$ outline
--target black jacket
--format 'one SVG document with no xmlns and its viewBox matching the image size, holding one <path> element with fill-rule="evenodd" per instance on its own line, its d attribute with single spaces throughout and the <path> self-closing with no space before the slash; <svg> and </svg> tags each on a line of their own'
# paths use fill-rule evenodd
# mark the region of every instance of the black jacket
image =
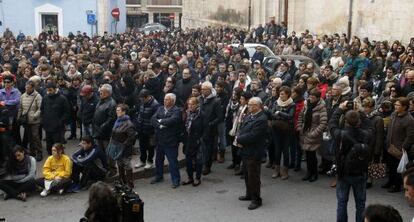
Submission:
<svg viewBox="0 0 414 222">
<path fill-rule="evenodd" d="M 136 115 L 135 127 L 136 127 L 138 133 L 141 134 L 149 135 L 154 134 L 154 128 L 152 124 L 151 123 L 151 119 L 153 115 L 157 112 L 159 106 L 160 106 L 156 99 L 152 96 L 151 100 L 145 103 L 140 105 L 139 108 L 138 112 Z"/>
<path fill-rule="evenodd" d="M 75 152 L 72 156 L 72 161 L 76 164 L 78 164 L 82 166 L 92 165 L 93 164 L 97 166 L 98 168 L 104 172 L 106 172 L 106 171 L 108 167 L 106 156 L 102 149 L 98 148 L 96 145 L 92 145 L 94 146 L 87 150 L 82 149 L 82 148 Z"/>
<path fill-rule="evenodd" d="M 192 119 L 190 120 L 187 114 L 187 118 L 185 122 L 184 143 L 184 144 L 186 148 L 186 153 L 191 155 L 192 154 L 197 153 L 201 147 L 201 140 L 203 133 L 204 128 L 203 127 L 203 123 L 204 115 L 200 110 L 197 115 Z"/>
<path fill-rule="evenodd" d="M 80 117 L 82 124 L 89 125 L 87 124 L 92 124 L 94 116 L 95 111 L 98 101 L 97 97 L 94 95 L 89 99 L 85 98 L 87 97 L 82 97 L 81 100 L 80 113 Z"/>
<path fill-rule="evenodd" d="M 151 121 L 152 125 L 155 129 L 155 140 L 157 145 L 166 146 L 173 146 L 178 145 L 180 138 L 182 128 L 181 115 L 181 109 L 176 106 L 174 106 L 167 111 L 165 111 L 164 105 L 158 108 L 156 113 L 152 116 Z"/>
<path fill-rule="evenodd" d="M 136 139 L 136 132 L 134 126 L 130 120 L 126 115 L 127 119 L 123 121 L 118 125 L 115 124 L 115 125 L 112 130 L 111 136 L 111 140 L 113 140 L 124 145 L 124 149 L 122 153 L 123 158 L 124 157 L 128 157 L 132 155 L 132 151 L 133 145 Z"/>
<path fill-rule="evenodd" d="M 42 100 L 41 108 L 41 112 L 42 126 L 46 132 L 54 132 L 58 131 L 63 130 L 66 123 L 69 118 L 71 109 L 67 100 L 63 95 L 57 93 L 52 95 L 46 95 Z"/>
<path fill-rule="evenodd" d="M 361 122 L 361 126 L 365 127 L 357 127 L 355 128 L 347 126 L 342 127 L 340 121 L 341 116 L 345 113 L 342 109 L 338 108 L 333 114 L 329 123 L 329 128 L 331 135 L 334 140 L 336 151 L 335 150 L 337 169 L 338 177 L 340 178 L 346 175 L 344 161 L 345 157 L 354 146 L 354 141 L 364 144 L 369 144 L 369 141 L 372 134 L 372 129 L 370 124 L 367 118 L 361 118 L 366 121 Z M 353 176 L 358 176 L 356 175 L 350 175 Z"/>
<path fill-rule="evenodd" d="M 205 115 L 204 128 L 209 129 L 204 131 L 204 139 L 210 139 L 209 137 L 211 134 L 213 130 L 215 130 L 217 125 L 224 120 L 224 116 L 223 113 L 220 99 L 214 94 L 209 94 L 211 95 L 206 98 L 202 97 L 201 109 L 202 111 Z"/>
<path fill-rule="evenodd" d="M 93 132 L 92 134 L 94 138 L 99 139 L 109 139 L 111 134 L 112 129 L 114 122 L 116 119 L 116 103 L 114 99 L 110 97 L 105 99 L 101 99 L 98 103 L 94 114 L 92 123 L 93 125 Z"/>
<path fill-rule="evenodd" d="M 189 79 L 182 79 L 178 80 L 175 86 L 174 90 L 177 97 L 177 105 L 181 107 L 183 107 L 186 103 L 187 100 L 190 96 L 192 92 L 192 86 L 196 85 L 197 83 L 198 82 L 194 79 L 190 77 Z"/>
<path fill-rule="evenodd" d="M 252 157 L 261 158 L 264 152 L 267 135 L 267 127 L 268 129 L 267 121 L 267 117 L 263 111 L 261 111 L 255 115 L 251 115 L 247 116 L 245 121 L 242 124 L 238 132 L 237 138 L 237 142 L 243 146 L 240 150 L 240 155 L 243 157 Z"/>
</svg>

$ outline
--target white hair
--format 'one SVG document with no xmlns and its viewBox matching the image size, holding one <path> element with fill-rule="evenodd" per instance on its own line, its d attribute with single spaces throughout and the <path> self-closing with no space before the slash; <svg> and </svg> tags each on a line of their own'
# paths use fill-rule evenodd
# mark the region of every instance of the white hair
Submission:
<svg viewBox="0 0 414 222">
<path fill-rule="evenodd" d="M 276 84 L 282 84 L 282 82 L 283 82 L 281 78 L 277 77 L 272 80 L 272 82 Z"/>
<path fill-rule="evenodd" d="M 174 102 L 175 104 L 176 100 L 176 95 L 173 93 L 168 93 L 165 95 L 165 99 L 166 97 L 170 97 Z"/>
<path fill-rule="evenodd" d="M 207 81 L 206 81 L 202 83 L 201 87 L 205 87 L 211 89 L 213 88 L 213 86 L 211 82 Z"/>
<path fill-rule="evenodd" d="M 249 101 L 252 101 L 260 105 L 262 105 L 262 101 L 261 98 L 257 97 L 253 97 L 249 99 L 251 100 Z"/>
<path fill-rule="evenodd" d="M 109 84 L 103 84 L 100 88 L 100 90 L 106 90 L 111 96 L 112 94 L 112 86 Z"/>
</svg>

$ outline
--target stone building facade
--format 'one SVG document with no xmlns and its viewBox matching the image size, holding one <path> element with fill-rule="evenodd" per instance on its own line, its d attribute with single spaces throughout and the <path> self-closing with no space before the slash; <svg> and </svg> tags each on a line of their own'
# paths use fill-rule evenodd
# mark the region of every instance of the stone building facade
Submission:
<svg viewBox="0 0 414 222">
<path fill-rule="evenodd" d="M 301 32 L 308 28 L 313 34 L 347 33 L 348 27 L 348 21 L 350 10 L 350 2 L 352 1 L 352 35 L 356 35 L 360 37 L 367 37 L 374 40 L 399 40 L 404 42 L 408 42 L 410 38 L 414 36 L 414 29 L 410 28 L 414 21 L 414 17 L 410 15 L 414 10 L 414 0 L 286 0 L 229 0 L 225 1 L 219 0 L 183 0 L 183 14 L 182 23 L 184 28 L 188 27 L 192 28 L 195 27 L 211 25 L 229 25 L 247 28 L 248 22 L 248 14 L 249 2 L 251 2 L 251 16 L 252 26 L 265 23 L 273 19 L 277 22 L 281 22 L 287 20 L 289 31 L 294 31 Z"/>
</svg>

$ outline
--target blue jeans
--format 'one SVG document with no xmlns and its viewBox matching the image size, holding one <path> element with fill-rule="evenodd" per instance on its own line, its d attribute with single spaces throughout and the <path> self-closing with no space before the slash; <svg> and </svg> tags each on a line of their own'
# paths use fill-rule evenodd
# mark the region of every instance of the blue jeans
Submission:
<svg viewBox="0 0 414 222">
<path fill-rule="evenodd" d="M 366 175 L 356 176 L 350 176 L 346 175 L 341 178 L 338 178 L 336 190 L 337 202 L 337 222 L 348 222 L 347 209 L 347 205 L 349 197 L 350 189 L 352 186 L 355 201 L 356 209 L 355 222 L 363 222 L 364 220 L 363 211 L 364 213 L 366 198 Z"/>
<path fill-rule="evenodd" d="M 158 145 L 156 149 L 156 158 L 155 162 L 156 166 L 156 179 L 162 179 L 163 177 L 163 172 L 165 156 L 167 156 L 169 170 L 170 172 L 172 182 L 175 186 L 180 184 L 180 176 L 178 162 L 178 144 L 176 145 Z"/>
<path fill-rule="evenodd" d="M 82 136 L 92 136 L 92 124 L 82 124 Z"/>
</svg>

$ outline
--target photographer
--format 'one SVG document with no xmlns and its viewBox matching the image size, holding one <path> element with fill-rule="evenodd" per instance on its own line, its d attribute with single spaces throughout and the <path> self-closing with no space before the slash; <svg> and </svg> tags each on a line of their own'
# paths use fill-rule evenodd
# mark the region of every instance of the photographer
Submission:
<svg viewBox="0 0 414 222">
<path fill-rule="evenodd" d="M 350 188 L 352 187 L 356 204 L 356 222 L 362 222 L 366 198 L 366 182 L 368 162 L 368 155 L 369 157 L 367 146 L 371 133 L 370 126 L 363 114 L 358 112 L 358 108 L 354 102 L 348 101 L 344 101 L 334 113 L 329 123 L 330 132 L 336 144 L 336 162 L 338 166 L 338 178 L 336 191 L 337 199 L 337 222 L 348 221 L 347 210 L 347 205 Z M 344 121 L 343 127 L 340 121 L 342 115 L 344 115 L 345 123 Z M 355 155 L 357 157 L 358 165 L 355 164 Z"/>
</svg>

